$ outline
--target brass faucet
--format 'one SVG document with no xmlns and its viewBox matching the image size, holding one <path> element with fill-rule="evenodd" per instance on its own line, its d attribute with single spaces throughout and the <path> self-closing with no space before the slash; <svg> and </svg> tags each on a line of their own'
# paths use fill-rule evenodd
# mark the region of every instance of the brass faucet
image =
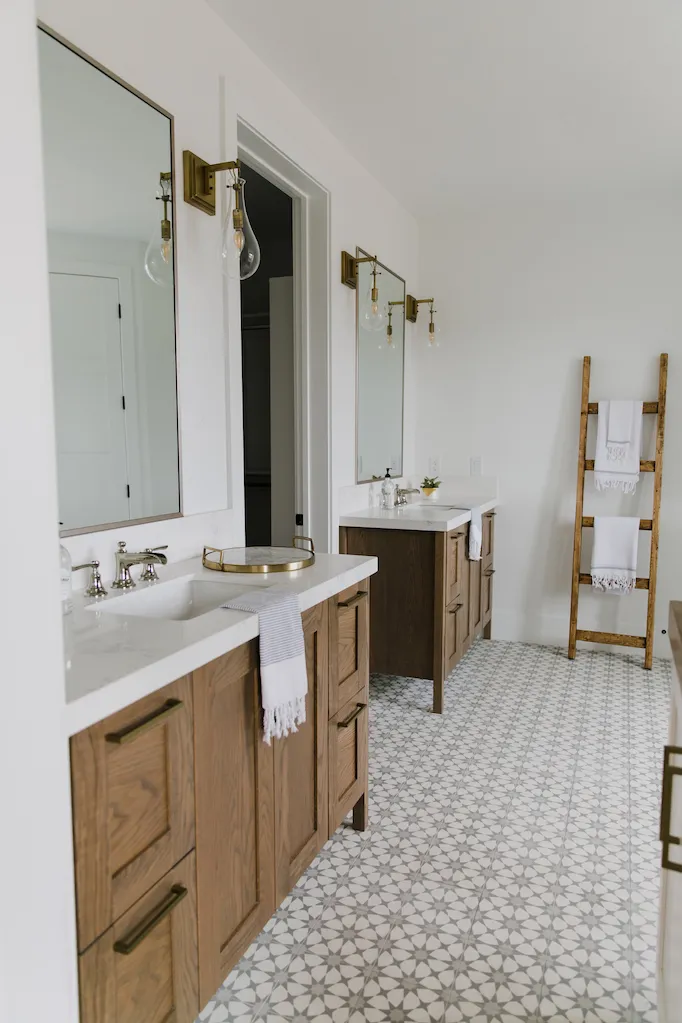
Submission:
<svg viewBox="0 0 682 1023">
<path fill-rule="evenodd" d="M 126 552 L 126 541 L 120 541 L 115 556 L 115 578 L 111 585 L 115 589 L 126 589 L 133 588 L 136 584 L 130 574 L 130 567 L 139 564 L 145 566 L 141 576 L 141 581 L 153 581 L 158 580 L 155 565 L 167 565 L 167 557 L 160 552 L 167 549 L 167 545 L 134 553 Z"/>
</svg>

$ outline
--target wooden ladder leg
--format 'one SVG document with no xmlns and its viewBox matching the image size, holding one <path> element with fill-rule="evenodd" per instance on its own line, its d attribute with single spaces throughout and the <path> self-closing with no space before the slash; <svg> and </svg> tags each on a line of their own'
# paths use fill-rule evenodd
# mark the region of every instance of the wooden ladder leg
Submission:
<svg viewBox="0 0 682 1023">
<path fill-rule="evenodd" d="M 667 386 L 668 355 L 664 353 L 660 355 L 658 414 L 656 437 L 654 486 L 649 579 L 644 668 L 652 669 L 653 655 L 655 606 L 659 536 L 659 524 L 662 480 L 666 398 Z"/>
<path fill-rule="evenodd" d="M 581 407 L 576 498 L 571 598 L 568 655 L 569 659 L 574 659 L 576 653 L 580 565 L 581 559 L 583 507 L 589 395 L 590 369 L 591 363 L 590 356 L 585 356 L 583 360 Z"/>
</svg>

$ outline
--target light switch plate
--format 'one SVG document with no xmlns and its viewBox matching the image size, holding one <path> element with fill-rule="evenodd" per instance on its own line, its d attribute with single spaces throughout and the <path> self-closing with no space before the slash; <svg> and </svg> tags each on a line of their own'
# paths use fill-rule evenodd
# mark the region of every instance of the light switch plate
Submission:
<svg viewBox="0 0 682 1023">
<path fill-rule="evenodd" d="M 482 473 L 482 459 L 480 455 L 470 456 L 470 476 L 480 476 Z"/>
<path fill-rule="evenodd" d="M 437 477 L 440 473 L 440 456 L 433 455 L 428 458 L 428 473 L 430 477 Z"/>
</svg>

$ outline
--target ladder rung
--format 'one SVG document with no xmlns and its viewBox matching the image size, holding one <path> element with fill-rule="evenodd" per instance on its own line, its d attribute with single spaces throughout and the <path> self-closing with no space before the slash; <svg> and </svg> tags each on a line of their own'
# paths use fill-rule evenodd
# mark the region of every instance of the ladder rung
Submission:
<svg viewBox="0 0 682 1023">
<path fill-rule="evenodd" d="M 635 585 L 635 589 L 649 590 L 649 578 L 637 577 Z M 592 576 L 588 573 L 581 573 L 579 577 L 579 581 L 581 584 L 592 585 Z"/>
<path fill-rule="evenodd" d="M 658 414 L 658 401 L 652 401 L 650 402 L 643 402 L 643 414 Z M 598 414 L 598 402 L 588 402 L 588 414 Z"/>
<path fill-rule="evenodd" d="M 655 460 L 640 460 L 640 472 L 655 472 Z M 585 471 L 594 471 L 595 461 L 591 459 L 585 459 Z"/>
<path fill-rule="evenodd" d="M 577 630 L 576 639 L 582 641 L 639 648 L 645 648 L 646 644 L 646 637 L 581 630 Z"/>
<path fill-rule="evenodd" d="M 640 519 L 640 524 L 639 529 L 645 531 L 652 531 L 652 519 Z M 582 527 L 594 527 L 594 516 L 584 516 L 582 519 Z"/>
</svg>

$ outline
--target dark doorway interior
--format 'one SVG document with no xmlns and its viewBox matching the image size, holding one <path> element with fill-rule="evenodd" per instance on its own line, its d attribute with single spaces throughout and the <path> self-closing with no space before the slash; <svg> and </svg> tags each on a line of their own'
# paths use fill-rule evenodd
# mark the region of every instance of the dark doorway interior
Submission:
<svg viewBox="0 0 682 1023">
<path fill-rule="evenodd" d="M 246 545 L 290 544 L 295 528 L 294 342 L 293 333 L 293 200 L 247 165 L 242 164 L 242 172 L 246 181 L 245 198 L 248 215 L 261 250 L 261 264 L 254 276 L 241 283 L 241 309 Z"/>
</svg>

